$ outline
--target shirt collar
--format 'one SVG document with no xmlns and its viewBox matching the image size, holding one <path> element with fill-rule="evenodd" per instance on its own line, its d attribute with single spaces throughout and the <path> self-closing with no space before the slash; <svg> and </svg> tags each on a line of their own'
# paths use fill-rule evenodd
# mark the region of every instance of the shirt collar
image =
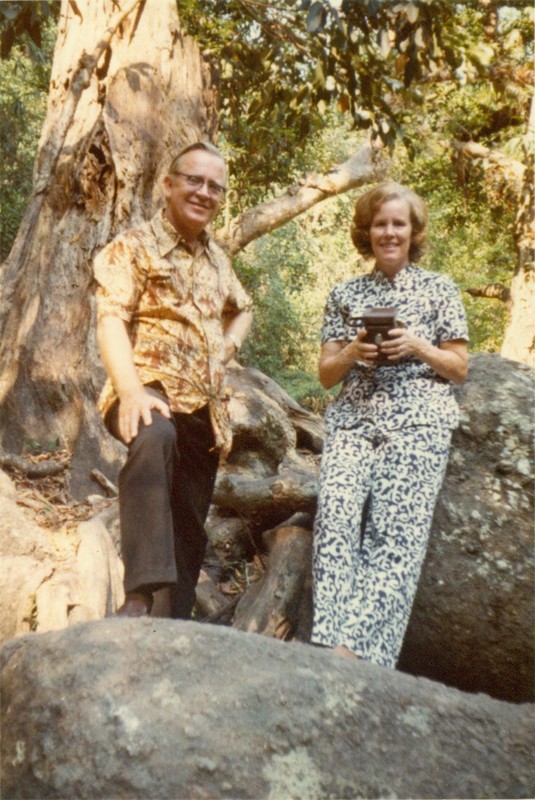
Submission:
<svg viewBox="0 0 535 800">
<path fill-rule="evenodd" d="M 372 279 L 380 286 L 390 286 L 399 289 L 407 288 L 411 286 L 414 273 L 416 272 L 416 268 L 411 264 L 409 264 L 395 275 L 392 281 L 388 279 L 386 275 L 381 270 L 374 268 L 371 274 Z"/>
<path fill-rule="evenodd" d="M 166 257 L 176 246 L 185 246 L 185 242 L 182 236 L 176 230 L 164 214 L 164 210 L 162 207 L 153 217 L 151 221 L 151 225 L 157 244 L 160 257 Z M 210 237 L 207 231 L 203 231 L 199 237 L 199 241 L 203 244 L 205 248 L 209 245 Z"/>
</svg>

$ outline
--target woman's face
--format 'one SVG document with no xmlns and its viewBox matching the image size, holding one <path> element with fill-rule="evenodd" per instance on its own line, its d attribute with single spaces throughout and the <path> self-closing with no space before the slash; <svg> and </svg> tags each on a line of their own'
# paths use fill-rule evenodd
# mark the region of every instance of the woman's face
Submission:
<svg viewBox="0 0 535 800">
<path fill-rule="evenodd" d="M 373 217 L 370 229 L 370 241 L 372 250 L 376 260 L 376 267 L 391 277 L 404 268 L 409 262 L 409 253 L 411 242 L 412 226 L 410 218 L 410 209 L 407 201 L 402 199 L 393 199 L 382 204 Z"/>
</svg>

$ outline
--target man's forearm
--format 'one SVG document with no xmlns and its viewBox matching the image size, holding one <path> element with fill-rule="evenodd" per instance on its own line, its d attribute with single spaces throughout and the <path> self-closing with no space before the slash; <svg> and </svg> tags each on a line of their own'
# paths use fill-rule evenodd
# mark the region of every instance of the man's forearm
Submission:
<svg viewBox="0 0 535 800">
<path fill-rule="evenodd" d="M 236 348 L 239 349 L 245 340 L 252 324 L 253 316 L 252 312 L 248 311 L 242 311 L 234 316 L 224 320 L 223 327 L 224 335 L 231 338 Z"/>
<path fill-rule="evenodd" d="M 132 347 L 124 321 L 117 317 L 106 316 L 99 321 L 97 327 L 97 339 L 102 359 L 107 373 L 119 397 L 139 389 L 142 385 L 133 360 Z"/>
</svg>

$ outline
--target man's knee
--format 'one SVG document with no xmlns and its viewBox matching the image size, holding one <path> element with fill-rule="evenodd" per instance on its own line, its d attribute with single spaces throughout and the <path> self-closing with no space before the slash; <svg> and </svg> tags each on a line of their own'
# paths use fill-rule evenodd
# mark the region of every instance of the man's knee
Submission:
<svg viewBox="0 0 535 800">
<path fill-rule="evenodd" d="M 173 453 L 176 446 L 176 431 L 173 422 L 165 417 L 156 410 L 151 410 L 152 420 L 150 426 L 140 421 L 138 434 L 129 446 L 129 456 L 131 457 L 138 453 L 147 451 L 156 453 L 161 451 L 164 455 L 169 456 Z"/>
</svg>

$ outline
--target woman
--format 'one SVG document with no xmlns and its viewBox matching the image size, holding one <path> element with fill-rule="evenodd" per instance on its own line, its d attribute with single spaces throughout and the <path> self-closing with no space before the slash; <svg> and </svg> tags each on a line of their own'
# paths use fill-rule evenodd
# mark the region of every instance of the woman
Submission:
<svg viewBox="0 0 535 800">
<path fill-rule="evenodd" d="M 382 666 L 396 666 L 425 555 L 434 507 L 446 468 L 452 429 L 458 425 L 458 412 L 451 385 L 465 380 L 468 360 L 466 318 L 457 288 L 447 276 L 424 271 L 413 265 L 421 256 L 426 239 L 427 213 L 423 200 L 411 190 L 396 183 L 385 183 L 366 192 L 356 203 L 350 236 L 361 255 L 376 258 L 373 271 L 336 285 L 328 297 L 324 319 L 319 371 L 321 384 L 328 389 L 343 381 L 342 391 L 326 411 L 327 441 L 323 457 L 314 538 L 314 618 L 312 641 L 334 649 L 339 655 L 364 658 Z M 379 344 L 368 342 L 361 317 L 373 307 L 393 307 L 396 311 L 396 324 Z"/>
</svg>

